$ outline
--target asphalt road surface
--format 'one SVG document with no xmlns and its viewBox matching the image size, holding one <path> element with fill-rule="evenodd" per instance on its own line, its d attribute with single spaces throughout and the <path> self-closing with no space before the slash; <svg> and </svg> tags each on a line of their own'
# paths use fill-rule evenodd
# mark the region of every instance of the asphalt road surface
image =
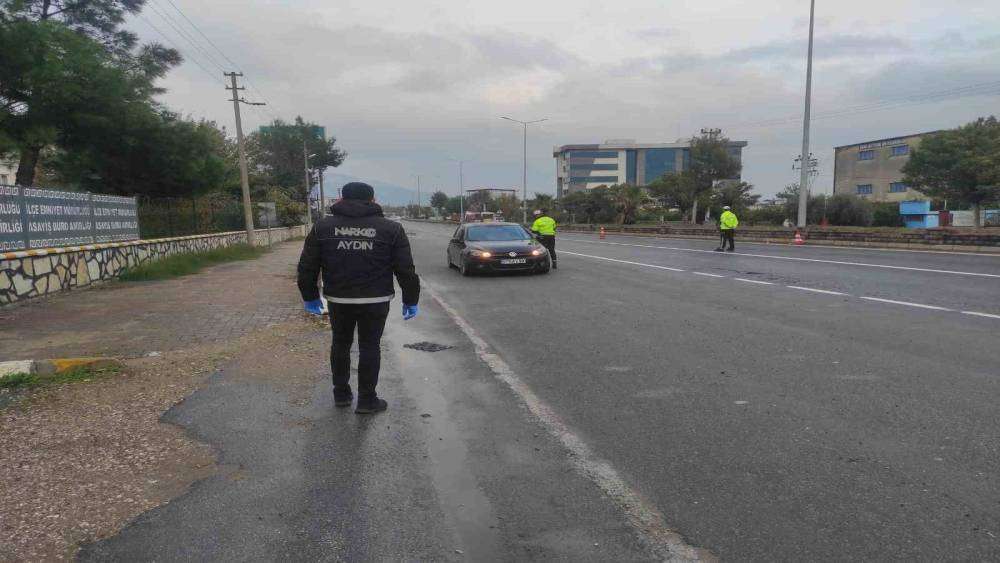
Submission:
<svg viewBox="0 0 1000 563">
<path fill-rule="evenodd" d="M 445 267 L 445 247 L 453 226 L 407 223 L 419 269 L 429 286 L 502 357 L 510 368 L 565 425 L 692 545 L 729 560 L 979 560 L 1000 558 L 1000 286 L 1000 256 L 741 244 L 734 254 L 715 253 L 713 241 L 566 234 L 558 237 L 559 269 L 546 276 L 464 277 Z"/>
<path fill-rule="evenodd" d="M 559 269 L 549 274 L 465 278 L 446 266 L 445 248 L 454 226 L 406 223 L 425 289 L 419 318 L 403 323 L 395 302 L 385 338 L 381 391 L 391 410 L 370 418 L 333 408 L 325 356 L 330 334 L 317 329 L 286 354 L 256 349 L 224 366 L 209 385 L 170 411 L 166 418 L 217 449 L 222 470 L 167 505 L 146 513 L 114 537 L 83 548 L 85 560 L 519 560 L 628 561 L 701 558 L 741 561 L 892 560 L 997 560 L 1000 552 L 1000 257 L 741 244 L 734 254 L 715 253 L 713 241 L 565 234 L 558 238 Z M 453 347 L 433 354 L 404 347 L 423 340 Z"/>
</svg>

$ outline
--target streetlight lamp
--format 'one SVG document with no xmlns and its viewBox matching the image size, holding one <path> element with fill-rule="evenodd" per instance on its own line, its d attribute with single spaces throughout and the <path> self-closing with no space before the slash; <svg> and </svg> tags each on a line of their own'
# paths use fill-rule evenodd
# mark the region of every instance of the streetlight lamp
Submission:
<svg viewBox="0 0 1000 563">
<path fill-rule="evenodd" d="M 526 202 L 527 198 L 526 193 L 526 152 L 527 126 L 531 124 L 539 123 L 547 120 L 547 118 L 529 121 L 522 121 L 505 116 L 499 118 L 521 124 L 523 127 L 523 166 L 522 189 L 522 222 L 527 225 Z"/>
</svg>

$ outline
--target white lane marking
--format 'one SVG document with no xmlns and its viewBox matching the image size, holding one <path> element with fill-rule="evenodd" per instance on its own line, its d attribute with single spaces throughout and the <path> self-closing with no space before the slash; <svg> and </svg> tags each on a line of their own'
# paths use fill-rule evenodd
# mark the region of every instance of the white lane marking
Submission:
<svg viewBox="0 0 1000 563">
<path fill-rule="evenodd" d="M 893 300 L 862 296 L 861 295 L 860 299 L 871 301 L 901 305 L 926 309 L 944 311 L 955 311 L 952 309 L 936 306 L 917 303 Z"/>
<path fill-rule="evenodd" d="M 659 557 L 672 561 L 710 561 L 716 559 L 709 551 L 688 545 L 680 534 L 668 526 L 662 513 L 629 486 L 614 467 L 596 455 L 582 439 L 575 435 L 554 411 L 536 395 L 463 317 L 432 288 L 425 285 L 426 291 L 443 309 L 474 345 L 478 356 L 493 372 L 497 378 L 507 385 L 546 429 L 569 450 L 570 459 L 578 471 L 597 485 L 617 504 L 640 535 Z"/>
<path fill-rule="evenodd" d="M 976 316 L 989 318 L 1000 319 L 1000 315 L 994 314 L 985 313 L 973 311 L 962 311 L 961 310 L 962 314 Z"/>
<path fill-rule="evenodd" d="M 814 248 L 854 251 L 881 252 L 914 253 L 970 256 L 1000 258 L 1000 253 L 982 252 L 966 252 L 943 250 L 926 250 L 870 247 L 823 244 L 811 242 L 807 246 Z M 622 238 L 646 240 L 652 239 L 689 241 L 718 240 L 714 237 L 695 237 L 647 236 L 612 233 L 608 235 Z M 790 240 L 788 243 L 770 242 L 757 242 L 743 240 L 740 244 L 749 246 L 782 247 L 793 246 Z M 584 232 L 570 231 L 564 231 L 570 233 L 584 235 Z"/>
<path fill-rule="evenodd" d="M 718 278 L 724 278 L 725 276 L 717 274 L 708 273 L 702 272 L 691 272 L 695 275 L 705 276 L 709 277 Z"/>
<path fill-rule="evenodd" d="M 734 280 L 749 283 L 751 283 L 763 285 L 775 285 L 771 282 L 761 281 L 743 278 L 734 278 Z"/>
<path fill-rule="evenodd" d="M 819 293 L 824 294 L 842 296 L 847 296 L 848 294 L 840 292 L 798 286 L 789 285 L 788 288 L 811 292 Z"/>
<path fill-rule="evenodd" d="M 559 254 L 567 254 L 596 259 L 614 262 L 648 267 L 677 272 L 685 272 L 686 270 L 675 268 L 644 263 L 622 260 L 598 256 L 584 254 L 561 250 Z"/>
<path fill-rule="evenodd" d="M 923 268 L 865 263 L 782 256 L 754 254 L 737 252 L 728 254 L 739 256 L 764 258 L 782 260 L 810 262 L 865 267 L 947 274 L 994 278 L 1000 279 L 1000 274 L 994 274 Z M 716 254 L 713 250 L 708 250 L 661 246 L 619 243 L 603 241 L 592 241 L 580 239 L 570 239 L 563 237 L 562 242 L 574 242 L 634 247 L 691 252 Z"/>
</svg>

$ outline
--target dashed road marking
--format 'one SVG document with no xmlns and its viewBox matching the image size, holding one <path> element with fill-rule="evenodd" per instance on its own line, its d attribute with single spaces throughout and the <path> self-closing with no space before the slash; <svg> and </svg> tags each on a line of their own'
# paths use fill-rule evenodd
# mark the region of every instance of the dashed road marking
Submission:
<svg viewBox="0 0 1000 563">
<path fill-rule="evenodd" d="M 961 311 L 961 313 L 967 315 L 983 317 L 988 318 L 1000 319 L 1000 315 L 994 314 L 985 313 L 973 311 Z"/>
<path fill-rule="evenodd" d="M 561 442 L 569 452 L 571 461 L 579 472 L 603 490 L 618 506 L 638 533 L 659 557 L 666 561 L 716 561 L 715 556 L 706 550 L 689 545 L 680 534 L 669 526 L 661 512 L 630 487 L 610 463 L 602 459 L 578 436 L 566 425 L 553 409 L 538 397 L 534 392 L 490 346 L 467 321 L 432 288 L 424 285 L 425 290 L 439 304 L 475 347 L 477 355 L 491 370 L 524 404 L 548 432 Z"/>
<path fill-rule="evenodd" d="M 1000 315 L 970 311 L 960 311 L 944 307 L 911 302 L 864 296 L 859 298 L 868 301 L 907 306 L 924 309 L 948 312 L 960 312 L 967 315 L 1000 319 Z M 639 262 L 622 260 L 561 250 L 561 253 L 612 262 L 678 272 L 686 272 L 681 269 Z M 772 282 L 735 277 L 729 278 L 721 275 L 702 272 L 689 272 L 696 275 L 730 279 L 737 281 L 762 285 L 777 285 Z M 807 287 L 787 285 L 786 288 L 828 295 L 853 297 L 846 293 Z"/>
<path fill-rule="evenodd" d="M 793 261 L 797 261 L 876 268 L 958 275 L 993 278 L 1000 279 L 1000 274 L 993 274 L 977 272 L 970 272 L 924 268 L 855 262 L 817 259 L 809 258 L 742 253 L 731 253 L 726 256 L 740 256 Z M 599 244 L 668 250 L 690 252 L 716 254 L 711 250 L 636 244 L 621 243 L 568 238 L 563 237 L 562 242 L 574 242 L 592 244 Z"/>
<path fill-rule="evenodd" d="M 877 298 L 873 297 L 861 296 L 860 299 L 885 303 L 914 307 L 932 310 L 947 311 L 953 311 L 955 310 L 943 307 L 910 302 Z"/>
<path fill-rule="evenodd" d="M 774 283 L 770 282 L 749 279 L 743 278 L 734 278 L 734 280 L 749 283 L 751 283 L 763 285 L 774 285 Z"/>
<path fill-rule="evenodd" d="M 805 291 L 823 294 L 842 296 L 848 296 L 848 294 L 841 292 L 806 287 L 789 285 L 788 288 Z"/>
</svg>

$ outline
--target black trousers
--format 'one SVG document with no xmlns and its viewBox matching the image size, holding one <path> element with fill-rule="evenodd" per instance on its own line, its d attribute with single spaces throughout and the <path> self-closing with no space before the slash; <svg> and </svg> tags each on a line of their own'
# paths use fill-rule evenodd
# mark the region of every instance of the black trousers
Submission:
<svg viewBox="0 0 1000 563">
<path fill-rule="evenodd" d="M 734 229 L 723 229 L 719 232 L 721 232 L 722 243 L 720 248 L 724 248 L 728 241 L 728 247 L 730 251 L 734 251 Z"/>
<path fill-rule="evenodd" d="M 556 251 L 555 247 L 556 243 L 556 239 L 555 235 L 538 235 L 537 237 L 539 241 L 548 251 L 550 255 L 553 262 L 556 262 Z"/>
<path fill-rule="evenodd" d="M 358 336 L 359 353 L 358 370 L 358 398 L 375 397 L 379 374 L 381 356 L 380 343 L 389 310 L 390 302 L 371 304 L 347 304 L 329 303 L 333 338 L 330 357 L 334 390 L 341 392 L 350 391 L 350 354 L 356 329 Z"/>
</svg>

